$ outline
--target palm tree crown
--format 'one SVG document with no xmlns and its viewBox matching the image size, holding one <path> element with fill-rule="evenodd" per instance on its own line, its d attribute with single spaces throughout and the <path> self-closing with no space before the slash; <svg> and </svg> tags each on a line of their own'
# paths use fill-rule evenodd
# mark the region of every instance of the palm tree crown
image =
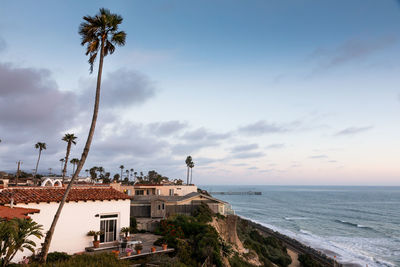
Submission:
<svg viewBox="0 0 400 267">
<path fill-rule="evenodd" d="M 79 33 L 82 36 L 81 45 L 86 45 L 86 55 L 89 55 L 90 72 L 93 72 L 93 66 L 98 53 L 100 49 L 104 46 L 104 56 L 111 54 L 115 51 L 115 45 L 122 46 L 125 44 L 126 34 L 124 31 L 119 31 L 118 26 L 122 23 L 123 19 L 120 15 L 112 14 L 109 9 L 101 8 L 99 14 L 92 16 L 84 16 L 83 18 L 85 21 L 80 24 Z"/>
<path fill-rule="evenodd" d="M 39 142 L 35 144 L 35 148 L 41 150 L 45 150 L 47 148 L 46 143 L 43 143 Z"/>
<path fill-rule="evenodd" d="M 78 138 L 73 134 L 65 134 L 65 135 L 62 139 L 62 140 L 68 142 L 66 143 L 70 143 L 76 145 L 76 141 L 74 141 Z"/>
</svg>

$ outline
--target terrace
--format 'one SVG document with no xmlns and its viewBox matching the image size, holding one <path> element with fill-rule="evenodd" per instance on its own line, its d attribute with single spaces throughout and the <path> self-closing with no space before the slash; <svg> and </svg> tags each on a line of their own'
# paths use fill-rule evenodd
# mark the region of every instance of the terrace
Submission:
<svg viewBox="0 0 400 267">
<path fill-rule="evenodd" d="M 106 252 L 118 253 L 120 259 L 132 259 L 140 257 L 144 257 L 150 255 L 168 253 L 174 252 L 174 248 L 168 248 L 165 250 L 160 246 L 155 246 L 154 243 L 160 236 L 152 234 L 146 233 L 141 234 L 133 234 L 133 240 L 140 241 L 143 248 L 140 254 L 135 251 L 134 246 L 131 246 L 132 252 L 129 256 L 126 252 L 124 248 L 123 250 L 119 242 L 115 242 L 111 244 L 101 244 L 99 248 L 90 247 L 86 248 L 87 253 L 92 254 Z M 150 250 L 153 247 L 155 247 L 155 251 Z"/>
</svg>

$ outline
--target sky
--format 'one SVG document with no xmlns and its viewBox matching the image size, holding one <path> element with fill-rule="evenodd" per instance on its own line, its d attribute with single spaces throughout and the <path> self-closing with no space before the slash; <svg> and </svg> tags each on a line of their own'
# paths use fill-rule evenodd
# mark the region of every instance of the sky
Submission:
<svg viewBox="0 0 400 267">
<path fill-rule="evenodd" d="M 126 46 L 116 48 L 115 54 L 105 57 L 99 117 L 94 138 L 84 169 L 100 165 L 113 174 L 120 172 L 119 165 L 139 172 L 156 171 L 173 179 L 186 179 L 186 155 L 192 155 L 194 163 L 193 182 L 198 184 L 323 185 L 400 185 L 400 87 L 400 2 L 393 0 L 348 0 L 326 1 L 313 0 L 191 1 L 19 1 L 3 0 L 0 10 L 0 145 L 0 170 L 15 171 L 17 161 L 22 160 L 22 170 L 30 171 L 35 168 L 38 152 L 33 146 L 38 142 L 45 142 L 48 148 L 43 151 L 39 167 L 40 173 L 60 173 L 60 159 L 65 156 L 66 144 L 61 139 L 66 132 L 78 136 L 77 145 L 72 147 L 71 158 L 79 158 L 86 140 L 93 110 L 97 65 L 91 75 L 84 48 L 80 44 L 78 28 L 83 16 L 96 14 L 102 6 L 125 18 L 119 28 L 127 33 Z"/>
</svg>

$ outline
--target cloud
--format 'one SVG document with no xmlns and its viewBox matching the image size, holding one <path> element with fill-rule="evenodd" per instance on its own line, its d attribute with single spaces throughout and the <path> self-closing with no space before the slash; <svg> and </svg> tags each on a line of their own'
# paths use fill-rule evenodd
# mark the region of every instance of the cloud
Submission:
<svg viewBox="0 0 400 267">
<path fill-rule="evenodd" d="M 241 145 L 233 147 L 231 150 L 232 153 L 244 152 L 245 151 L 254 150 L 259 148 L 258 144 L 250 144 L 246 145 Z"/>
<path fill-rule="evenodd" d="M 323 159 L 328 158 L 328 156 L 323 154 L 319 155 L 316 155 L 308 157 L 311 159 Z"/>
<path fill-rule="evenodd" d="M 209 140 L 209 141 L 213 140 L 215 141 L 219 140 L 223 140 L 228 138 L 232 135 L 229 133 L 217 133 L 211 132 L 203 127 L 197 129 L 196 130 L 188 131 L 181 137 L 184 139 L 190 141 Z"/>
<path fill-rule="evenodd" d="M 241 159 L 258 158 L 263 157 L 266 155 L 262 152 L 245 152 L 241 153 L 234 154 L 229 158 L 236 159 Z"/>
<path fill-rule="evenodd" d="M 43 69 L 25 68 L 20 68 L 7 64 L 0 63 L 0 127 L 2 135 L 6 135 L 9 141 L 21 143 L 37 137 L 55 134 L 69 126 L 71 124 L 78 109 L 75 96 L 73 93 L 59 90 L 57 84 L 51 77 L 51 73 L 47 70 Z"/>
<path fill-rule="evenodd" d="M 154 134 L 158 136 L 167 136 L 178 133 L 184 129 L 188 127 L 188 125 L 186 122 L 182 122 L 175 120 L 171 121 L 163 122 L 150 123 L 148 126 L 148 130 Z"/>
<path fill-rule="evenodd" d="M 285 147 L 285 144 L 281 143 L 277 143 L 275 144 L 271 144 L 265 147 L 267 149 L 279 149 Z"/>
<path fill-rule="evenodd" d="M 297 121 L 285 124 L 269 123 L 263 120 L 241 127 L 239 127 L 238 132 L 241 133 L 248 135 L 260 135 L 269 134 L 280 133 L 284 133 L 292 131 L 301 124 Z"/>
<path fill-rule="evenodd" d="M 364 40 L 354 39 L 348 40 L 334 49 L 318 48 L 312 53 L 311 58 L 318 60 L 318 69 L 327 69 L 335 67 L 349 63 L 355 61 L 359 61 L 363 60 L 367 58 L 373 54 L 385 49 L 393 45 L 397 42 L 396 38 L 392 36 L 386 36 L 378 39 L 370 40 Z"/>
<path fill-rule="evenodd" d="M 352 135 L 368 131 L 372 129 L 374 127 L 370 126 L 367 126 L 363 127 L 349 127 L 344 129 L 340 131 L 335 134 L 336 136 L 351 135 Z"/>
<path fill-rule="evenodd" d="M 156 92 L 153 82 L 146 76 L 138 72 L 126 69 L 120 69 L 108 73 L 103 80 L 101 88 L 101 99 L 100 104 L 102 109 L 128 108 L 134 105 L 138 105 L 142 104 L 154 96 Z M 93 79 L 84 82 L 86 88 L 81 98 L 82 105 L 87 105 L 88 101 L 93 101 L 95 92 L 95 80 Z"/>
</svg>

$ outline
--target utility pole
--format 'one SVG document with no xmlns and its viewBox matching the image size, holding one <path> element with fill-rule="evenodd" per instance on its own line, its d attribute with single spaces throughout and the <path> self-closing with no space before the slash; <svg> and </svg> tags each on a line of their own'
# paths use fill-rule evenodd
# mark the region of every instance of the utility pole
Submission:
<svg viewBox="0 0 400 267">
<path fill-rule="evenodd" d="M 16 186 L 18 186 L 18 180 L 20 173 L 20 165 L 23 163 L 19 160 L 19 161 L 15 163 L 17 163 L 17 167 L 16 180 Z"/>
<path fill-rule="evenodd" d="M 52 174 L 52 168 L 47 169 L 49 170 L 49 176 L 53 175 Z"/>
</svg>

